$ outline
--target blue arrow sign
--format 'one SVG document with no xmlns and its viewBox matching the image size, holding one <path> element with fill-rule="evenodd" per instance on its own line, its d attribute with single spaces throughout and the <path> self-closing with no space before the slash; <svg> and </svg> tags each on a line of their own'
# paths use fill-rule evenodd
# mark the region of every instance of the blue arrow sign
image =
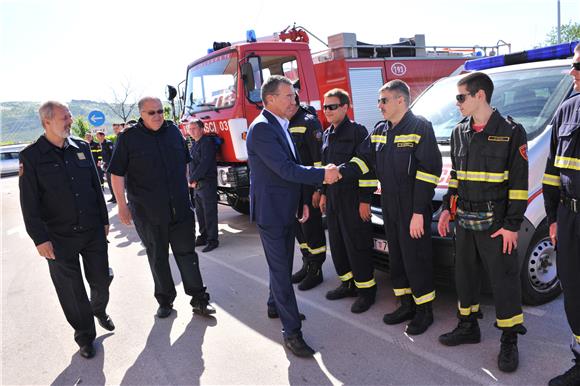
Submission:
<svg viewBox="0 0 580 386">
<path fill-rule="evenodd" d="M 96 110 L 92 111 L 88 114 L 88 120 L 91 125 L 95 127 L 97 127 L 103 125 L 105 121 L 105 116 L 103 112 Z"/>
</svg>

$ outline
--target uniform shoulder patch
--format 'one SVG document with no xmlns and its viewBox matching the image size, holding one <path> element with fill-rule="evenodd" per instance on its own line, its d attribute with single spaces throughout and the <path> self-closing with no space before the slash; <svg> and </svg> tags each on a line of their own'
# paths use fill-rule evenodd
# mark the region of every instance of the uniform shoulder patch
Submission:
<svg viewBox="0 0 580 386">
<path fill-rule="evenodd" d="M 523 159 L 527 161 L 528 161 L 527 148 L 527 144 L 524 144 L 519 147 L 519 152 Z"/>
</svg>

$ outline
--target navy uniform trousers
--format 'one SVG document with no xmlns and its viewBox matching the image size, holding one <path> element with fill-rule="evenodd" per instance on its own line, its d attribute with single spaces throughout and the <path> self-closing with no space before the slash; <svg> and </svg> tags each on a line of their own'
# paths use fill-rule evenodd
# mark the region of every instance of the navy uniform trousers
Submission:
<svg viewBox="0 0 580 386">
<path fill-rule="evenodd" d="M 197 220 L 199 224 L 199 229 L 201 238 L 207 240 L 209 243 L 218 241 L 218 225 L 217 192 L 217 180 L 213 179 L 208 180 L 202 180 L 198 182 L 200 187 L 194 190 L 195 200 L 195 209 Z"/>
<path fill-rule="evenodd" d="M 106 240 L 104 226 L 82 232 L 74 232 L 60 233 L 50 232 L 50 239 L 53 245 L 55 260 L 47 259 L 51 278 L 57 293 L 58 298 L 67 320 L 75 331 L 74 336 L 76 342 L 81 346 L 91 343 L 95 339 L 96 335 L 94 316 L 105 314 L 105 310 L 109 300 L 109 287 L 112 277 L 109 277 L 109 269 Z M 80 267 L 79 253 L 82 259 L 85 275 L 90 288 L 90 301 L 87 295 Z"/>
</svg>

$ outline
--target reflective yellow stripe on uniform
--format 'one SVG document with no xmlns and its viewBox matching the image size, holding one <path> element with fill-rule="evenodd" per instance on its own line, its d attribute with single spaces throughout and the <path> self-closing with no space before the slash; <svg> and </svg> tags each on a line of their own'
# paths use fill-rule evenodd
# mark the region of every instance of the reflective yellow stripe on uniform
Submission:
<svg viewBox="0 0 580 386">
<path fill-rule="evenodd" d="M 458 180 L 456 179 L 450 179 L 448 185 L 449 188 L 458 188 Z"/>
<path fill-rule="evenodd" d="M 324 253 L 326 252 L 326 248 L 325 246 L 321 246 L 323 247 L 315 248 L 316 249 L 308 248 L 308 250 L 309 252 L 314 255 L 317 254 Z"/>
<path fill-rule="evenodd" d="M 395 136 L 394 143 L 403 142 L 413 142 L 417 144 L 418 144 L 421 138 L 421 135 L 415 134 L 409 134 L 407 135 L 399 135 Z"/>
<path fill-rule="evenodd" d="M 359 187 L 378 187 L 378 181 L 377 179 L 374 179 L 370 180 L 359 180 Z"/>
<path fill-rule="evenodd" d="M 574 335 L 575 339 L 578 344 L 580 344 L 580 336 L 576 335 Z"/>
<path fill-rule="evenodd" d="M 437 185 L 439 181 L 439 177 L 431 174 L 420 171 L 417 171 L 416 175 L 416 179 L 419 180 Z"/>
<path fill-rule="evenodd" d="M 563 168 L 575 170 L 580 170 L 580 159 L 578 158 L 555 156 L 554 166 L 561 168 Z"/>
<path fill-rule="evenodd" d="M 414 300 L 417 305 L 423 304 L 434 300 L 435 298 L 435 291 L 431 292 L 418 298 L 414 296 L 413 297 Z"/>
<path fill-rule="evenodd" d="M 524 320 L 524 318 L 523 314 L 520 314 L 508 319 L 497 319 L 497 326 L 501 328 L 502 327 L 503 327 L 507 328 L 512 327 L 518 324 L 523 324 Z"/>
<path fill-rule="evenodd" d="M 361 170 L 362 174 L 365 174 L 369 172 L 369 168 L 368 167 L 364 161 L 357 157 L 353 157 L 350 161 L 351 162 L 353 162 L 357 164 Z"/>
<path fill-rule="evenodd" d="M 480 305 L 478 304 L 469 306 L 469 307 L 464 308 L 460 307 L 460 305 L 458 302 L 458 308 L 460 315 L 464 316 L 468 316 L 472 313 L 476 313 L 479 312 Z"/>
<path fill-rule="evenodd" d="M 300 249 L 309 249 L 307 243 L 300 243 L 299 246 Z"/>
<path fill-rule="evenodd" d="M 344 282 L 345 281 L 347 281 L 353 278 L 353 274 L 352 271 L 349 272 L 341 276 L 339 276 L 340 280 Z"/>
<path fill-rule="evenodd" d="M 553 175 L 545 173 L 543 177 L 542 183 L 548 185 L 559 187 L 560 187 L 560 177 L 556 175 Z"/>
<path fill-rule="evenodd" d="M 526 190 L 514 190 L 510 189 L 508 192 L 509 201 L 510 200 L 527 200 L 528 198 L 528 191 Z"/>
<path fill-rule="evenodd" d="M 384 135 L 371 135 L 371 143 L 381 143 L 386 144 L 386 136 Z"/>
<path fill-rule="evenodd" d="M 303 126 L 299 126 L 295 127 L 289 128 L 289 132 L 291 133 L 295 133 L 304 134 L 306 132 L 307 128 Z"/>
<path fill-rule="evenodd" d="M 395 296 L 401 296 L 409 294 L 412 294 L 412 292 L 411 288 L 395 288 L 393 289 Z"/>
<path fill-rule="evenodd" d="M 502 173 L 496 173 L 476 171 L 467 171 L 457 170 L 457 176 L 458 180 L 463 180 L 481 182 L 500 183 L 508 180 L 509 176 L 509 171 L 505 171 Z"/>
<path fill-rule="evenodd" d="M 321 168 L 322 166 L 322 162 L 314 162 L 313 166 L 317 168 Z"/>
<path fill-rule="evenodd" d="M 370 280 L 365 282 L 359 282 L 355 281 L 355 284 L 357 288 L 370 288 L 376 285 L 376 282 L 374 278 Z"/>
</svg>

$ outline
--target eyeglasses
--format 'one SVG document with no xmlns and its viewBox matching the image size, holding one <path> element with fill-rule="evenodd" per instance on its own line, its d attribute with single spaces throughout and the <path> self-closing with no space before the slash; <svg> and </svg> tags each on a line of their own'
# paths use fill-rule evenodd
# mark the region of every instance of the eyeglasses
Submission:
<svg viewBox="0 0 580 386">
<path fill-rule="evenodd" d="M 345 105 L 343 104 L 329 104 L 327 105 L 323 105 L 324 110 L 329 110 L 333 111 L 338 109 L 339 107 Z"/>
<path fill-rule="evenodd" d="M 455 96 L 456 100 L 461 104 L 465 102 L 467 96 L 473 96 L 473 94 L 469 93 L 465 93 L 467 94 L 459 94 Z"/>
<path fill-rule="evenodd" d="M 572 68 L 576 71 L 580 71 L 580 62 L 573 62 L 575 63 L 571 63 L 571 68 Z"/>
<path fill-rule="evenodd" d="M 146 115 L 147 114 L 150 116 L 154 116 L 155 114 L 162 115 L 163 115 L 164 112 L 163 109 L 159 109 L 159 110 L 150 111 L 146 111 Z"/>
</svg>

